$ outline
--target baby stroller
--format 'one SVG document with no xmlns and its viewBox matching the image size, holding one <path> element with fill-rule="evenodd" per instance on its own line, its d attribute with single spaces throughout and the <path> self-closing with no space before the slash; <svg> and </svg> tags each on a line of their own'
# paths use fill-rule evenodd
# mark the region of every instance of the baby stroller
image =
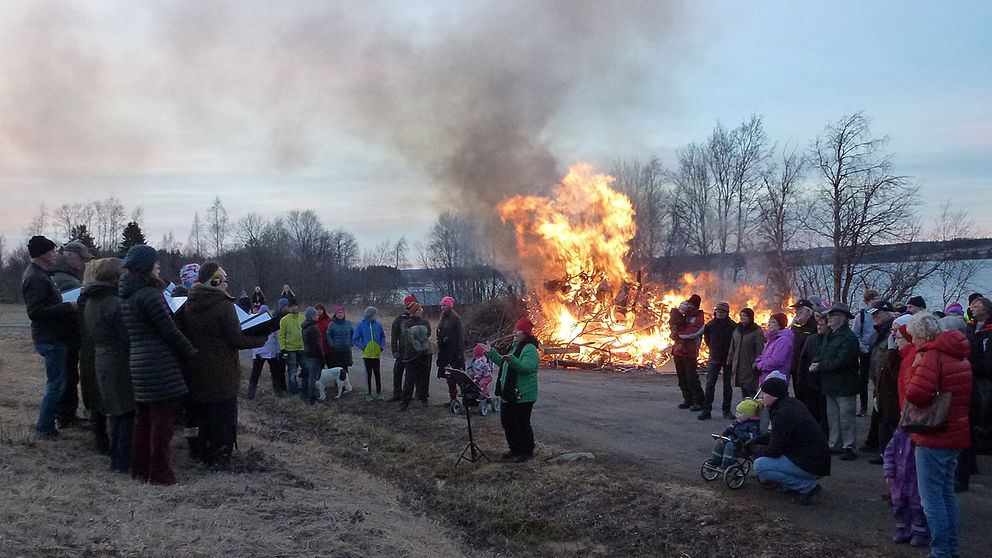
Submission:
<svg viewBox="0 0 992 558">
<path fill-rule="evenodd" d="M 736 444 L 734 455 L 734 463 L 725 468 L 712 465 L 709 459 L 704 460 L 701 466 L 700 473 L 704 480 L 712 481 L 723 475 L 725 484 L 731 489 L 738 489 L 742 487 L 752 467 L 753 463 L 750 453 L 750 447 L 746 444 Z M 729 443 L 731 438 L 718 434 L 710 434 L 714 440 L 722 440 Z"/>
<path fill-rule="evenodd" d="M 464 406 L 467 413 L 471 407 L 478 405 L 480 414 L 484 417 L 488 415 L 490 410 L 498 413 L 500 409 L 500 401 L 498 397 L 491 396 L 488 388 L 493 379 L 491 369 L 479 370 L 474 366 L 467 371 L 450 368 L 445 369 L 454 378 L 459 390 L 459 396 L 450 403 L 449 408 L 453 414 L 458 414 Z"/>
</svg>

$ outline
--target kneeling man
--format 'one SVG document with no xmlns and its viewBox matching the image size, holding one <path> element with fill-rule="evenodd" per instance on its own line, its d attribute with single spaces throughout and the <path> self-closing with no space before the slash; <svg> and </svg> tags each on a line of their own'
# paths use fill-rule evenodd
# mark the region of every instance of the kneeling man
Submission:
<svg viewBox="0 0 992 558">
<path fill-rule="evenodd" d="M 754 463 L 754 470 L 762 482 L 774 482 L 798 493 L 798 502 L 805 505 L 811 503 L 813 498 L 821 489 L 817 479 L 830 474 L 830 453 L 824 433 L 803 403 L 788 396 L 788 386 L 785 381 L 773 377 L 765 380 L 761 387 L 761 395 L 764 405 L 768 409 L 771 426 L 768 444 Z"/>
</svg>

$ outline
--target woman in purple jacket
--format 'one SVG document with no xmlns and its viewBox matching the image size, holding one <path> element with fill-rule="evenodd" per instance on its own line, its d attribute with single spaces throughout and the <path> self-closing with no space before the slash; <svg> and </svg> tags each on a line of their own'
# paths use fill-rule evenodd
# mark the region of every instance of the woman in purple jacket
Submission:
<svg viewBox="0 0 992 558">
<path fill-rule="evenodd" d="M 787 383 L 791 372 L 791 367 L 794 338 L 792 330 L 787 328 L 788 318 L 784 313 L 777 313 L 772 315 L 769 320 L 766 333 L 766 342 L 762 353 L 755 362 L 755 367 L 759 373 L 759 385 L 763 384 L 769 373 L 777 371 L 784 375 Z"/>
</svg>

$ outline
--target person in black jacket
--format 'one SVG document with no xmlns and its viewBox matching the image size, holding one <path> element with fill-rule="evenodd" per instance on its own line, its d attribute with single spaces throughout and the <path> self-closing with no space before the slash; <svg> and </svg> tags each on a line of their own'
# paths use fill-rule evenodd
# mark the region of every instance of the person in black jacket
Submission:
<svg viewBox="0 0 992 558">
<path fill-rule="evenodd" d="M 768 378 L 762 385 L 761 397 L 765 406 L 769 410 L 770 428 L 768 443 L 754 463 L 754 470 L 762 482 L 774 482 L 799 493 L 798 503 L 809 504 L 821 488 L 816 480 L 830 474 L 830 454 L 825 435 L 810 413 L 802 403 L 788 396 L 788 383 L 778 378 Z"/>
<path fill-rule="evenodd" d="M 36 430 L 37 438 L 50 440 L 56 438 L 55 419 L 58 412 L 64 387 L 67 363 L 68 345 L 65 334 L 76 319 L 76 302 L 63 302 L 61 295 L 49 273 L 56 259 L 56 244 L 44 236 L 33 236 L 27 244 L 31 262 L 22 276 L 22 292 L 28 317 L 31 321 L 31 331 L 35 349 L 45 362 L 46 382 L 45 391 L 40 407 Z"/>
<path fill-rule="evenodd" d="M 703 409 L 697 417 L 700 420 L 710 420 L 715 396 L 716 385 L 722 372 L 723 378 L 722 401 L 722 412 L 725 419 L 731 420 L 735 419 L 735 415 L 731 411 L 733 396 L 732 373 L 728 357 L 732 341 L 733 333 L 738 324 L 729 317 L 730 307 L 727 301 L 719 301 L 714 308 L 714 317 L 709 321 L 695 334 L 679 335 L 683 339 L 689 339 L 701 335 L 706 342 L 708 350 L 707 373 L 707 379 L 705 388 Z"/>
<path fill-rule="evenodd" d="M 406 334 L 410 317 L 409 309 L 410 304 L 418 302 L 413 295 L 408 295 L 403 299 L 404 312 L 392 321 L 390 336 L 391 350 L 394 359 L 393 376 L 393 396 L 390 401 L 397 402 L 401 401 L 404 381 L 404 373 L 407 368 L 406 362 L 403 356 L 405 350 Z"/>
<path fill-rule="evenodd" d="M 457 387 L 456 380 L 444 369 L 449 368 L 460 370 L 465 370 L 464 344 L 464 331 L 460 317 L 453 308 L 455 302 L 453 297 L 446 296 L 440 301 L 441 311 L 441 317 L 436 330 L 438 348 L 437 365 L 437 377 L 447 380 L 450 401 L 449 405 L 455 401 L 457 396 Z"/>
<path fill-rule="evenodd" d="M 132 443 L 131 470 L 133 478 L 154 484 L 169 485 L 176 481 L 169 459 L 169 448 L 182 398 L 188 391 L 180 366 L 180 359 L 189 360 L 197 354 L 196 349 L 177 327 L 163 293 L 164 283 L 159 276 L 160 270 L 155 248 L 138 244 L 130 249 L 122 264 L 127 271 L 120 281 L 119 292 L 122 302 L 122 314 L 129 341 L 129 366 L 136 406 L 136 412 Z"/>
</svg>

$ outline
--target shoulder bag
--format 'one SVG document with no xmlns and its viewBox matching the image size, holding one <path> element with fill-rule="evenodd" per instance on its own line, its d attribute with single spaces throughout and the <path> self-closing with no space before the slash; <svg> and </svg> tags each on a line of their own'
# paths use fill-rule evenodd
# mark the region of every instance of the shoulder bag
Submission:
<svg viewBox="0 0 992 558">
<path fill-rule="evenodd" d="M 950 392 L 941 392 L 942 376 L 942 360 L 938 354 L 937 358 L 938 376 L 938 387 L 936 395 L 929 403 L 923 406 L 917 406 L 906 399 L 899 423 L 899 427 L 908 433 L 929 434 L 938 433 L 947 429 L 952 396 Z"/>
</svg>

